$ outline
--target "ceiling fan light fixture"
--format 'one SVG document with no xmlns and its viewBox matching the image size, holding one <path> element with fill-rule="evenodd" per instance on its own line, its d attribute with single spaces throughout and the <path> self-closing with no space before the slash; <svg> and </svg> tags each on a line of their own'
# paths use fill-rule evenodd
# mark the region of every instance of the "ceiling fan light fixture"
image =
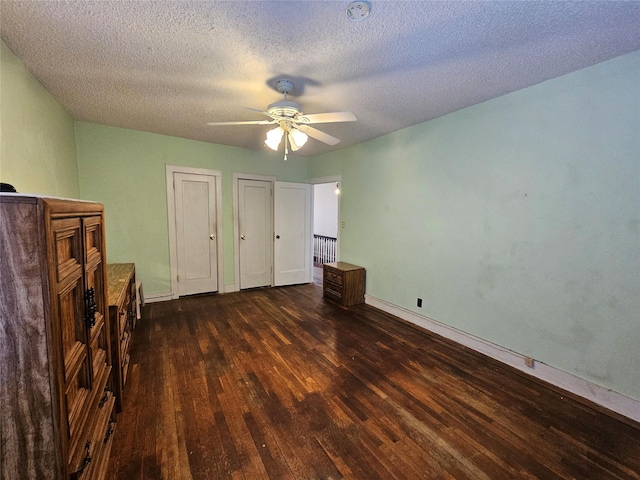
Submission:
<svg viewBox="0 0 640 480">
<path fill-rule="evenodd" d="M 282 138 L 284 134 L 284 130 L 279 126 L 267 132 L 267 138 L 264 143 L 270 148 L 275 151 L 277 151 Z"/>
<path fill-rule="evenodd" d="M 246 107 L 250 110 L 255 111 L 269 117 L 269 120 L 232 121 L 210 122 L 206 124 L 211 126 L 228 125 L 272 125 L 276 126 L 266 134 L 265 145 L 277 152 L 284 136 L 284 159 L 286 160 L 290 145 L 292 151 L 297 151 L 305 145 L 309 137 L 330 146 L 336 145 L 340 140 L 310 125 L 320 123 L 336 123 L 357 121 L 356 116 L 351 112 L 346 111 L 311 114 L 304 115 L 300 104 L 287 99 L 287 94 L 294 89 L 293 82 L 289 80 L 283 79 L 276 82 L 276 90 L 284 95 L 284 99 L 268 105 L 267 111 L 259 109 Z"/>
<path fill-rule="evenodd" d="M 293 151 L 299 150 L 308 140 L 308 136 L 304 133 L 298 130 L 299 129 L 292 128 L 289 133 L 289 142 Z"/>
</svg>

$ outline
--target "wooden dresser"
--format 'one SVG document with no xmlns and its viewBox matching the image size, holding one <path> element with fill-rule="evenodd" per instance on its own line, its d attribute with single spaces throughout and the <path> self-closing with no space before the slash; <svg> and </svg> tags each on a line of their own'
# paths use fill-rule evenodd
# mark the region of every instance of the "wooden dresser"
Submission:
<svg viewBox="0 0 640 480">
<path fill-rule="evenodd" d="M 135 264 L 131 263 L 107 264 L 107 290 L 111 331 L 111 342 L 113 365 L 113 380 L 117 411 L 122 411 L 122 400 L 129 367 L 130 356 L 129 351 L 131 335 L 136 325 L 137 316 L 136 311 L 136 287 Z"/>
<path fill-rule="evenodd" d="M 115 423 L 115 397 L 108 387 L 111 370 L 111 355 L 106 296 L 104 214 L 102 204 L 20 195 L 0 194 L 0 269 L 1 273 L 0 306 L 1 319 L 0 386 L 2 458 L 0 473 L 2 479 L 36 479 L 40 480 L 101 479 L 105 476 Z"/>
<path fill-rule="evenodd" d="M 364 302 L 366 274 L 365 269 L 362 267 L 343 262 L 335 262 L 323 264 L 323 293 L 325 298 L 334 300 L 345 306 L 355 305 Z"/>
</svg>

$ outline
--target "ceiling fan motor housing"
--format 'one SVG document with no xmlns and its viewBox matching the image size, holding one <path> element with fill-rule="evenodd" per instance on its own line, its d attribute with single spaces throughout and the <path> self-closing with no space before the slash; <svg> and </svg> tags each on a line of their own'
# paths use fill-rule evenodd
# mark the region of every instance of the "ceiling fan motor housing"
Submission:
<svg viewBox="0 0 640 480">
<path fill-rule="evenodd" d="M 283 117 L 288 117 L 294 120 L 297 116 L 302 114 L 301 105 L 295 102 L 288 100 L 281 100 L 268 105 L 268 114 Z"/>
</svg>

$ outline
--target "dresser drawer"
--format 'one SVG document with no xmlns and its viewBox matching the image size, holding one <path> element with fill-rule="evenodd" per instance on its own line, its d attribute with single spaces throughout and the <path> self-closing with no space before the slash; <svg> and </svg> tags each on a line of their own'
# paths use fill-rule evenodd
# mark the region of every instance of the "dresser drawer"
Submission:
<svg viewBox="0 0 640 480">
<path fill-rule="evenodd" d="M 130 359 L 130 351 L 135 323 L 135 287 L 136 283 L 135 266 L 132 262 L 121 264 L 107 264 L 107 271 L 109 310 L 112 317 L 111 340 L 111 351 L 113 367 L 113 382 L 116 401 L 116 411 L 122 411 L 122 402 Z"/>
<path fill-rule="evenodd" d="M 88 479 L 104 478 L 111 446 L 111 442 L 109 442 L 115 427 L 113 412 L 114 411 L 115 399 L 112 393 L 108 392 L 100 399 L 98 407 L 94 414 L 95 421 L 87 432 L 78 448 L 78 450 L 72 463 L 75 476 L 78 480 Z"/>
<path fill-rule="evenodd" d="M 120 359 L 124 359 L 129 349 L 130 337 L 130 333 L 126 331 L 122 334 L 122 335 L 120 339 Z"/>
<path fill-rule="evenodd" d="M 124 331 L 126 329 L 127 325 L 127 318 L 128 320 L 127 312 L 125 308 L 121 306 L 121 307 L 118 308 L 119 316 L 119 327 L 120 331 Z"/>
</svg>

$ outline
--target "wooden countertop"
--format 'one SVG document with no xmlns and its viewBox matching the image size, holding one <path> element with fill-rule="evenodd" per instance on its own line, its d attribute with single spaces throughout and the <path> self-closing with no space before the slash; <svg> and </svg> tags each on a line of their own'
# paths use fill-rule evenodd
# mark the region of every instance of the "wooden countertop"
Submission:
<svg viewBox="0 0 640 480">
<path fill-rule="evenodd" d="M 113 263 L 111 264 L 107 264 L 107 293 L 109 306 L 117 306 L 121 304 L 124 296 L 126 295 L 127 286 L 135 269 L 135 263 Z"/>
<path fill-rule="evenodd" d="M 323 265 L 325 265 L 343 271 L 359 270 L 365 268 L 363 267 L 344 262 L 340 262 L 327 263 Z"/>
</svg>

